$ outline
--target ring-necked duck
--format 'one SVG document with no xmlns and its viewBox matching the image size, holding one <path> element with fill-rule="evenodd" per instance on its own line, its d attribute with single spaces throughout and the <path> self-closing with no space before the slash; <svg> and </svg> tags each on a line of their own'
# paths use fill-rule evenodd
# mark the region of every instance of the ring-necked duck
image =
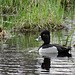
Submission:
<svg viewBox="0 0 75 75">
<path fill-rule="evenodd" d="M 51 53 L 58 53 L 58 56 L 61 56 L 62 53 L 62 56 L 69 56 L 70 58 L 71 54 L 69 54 L 69 52 L 71 49 L 71 47 L 68 47 L 62 46 L 58 44 L 50 44 L 50 32 L 48 30 L 44 30 L 41 34 L 41 35 L 38 39 L 35 40 L 41 39 L 39 38 L 42 37 L 41 38 L 44 42 L 42 46 L 40 46 L 39 51 L 40 54 Z"/>
</svg>

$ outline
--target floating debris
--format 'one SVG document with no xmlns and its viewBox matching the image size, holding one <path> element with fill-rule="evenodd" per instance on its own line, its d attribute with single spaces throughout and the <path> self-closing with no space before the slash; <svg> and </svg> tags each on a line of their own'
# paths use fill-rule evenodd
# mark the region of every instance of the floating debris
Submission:
<svg viewBox="0 0 75 75">
<path fill-rule="evenodd" d="M 9 30 L 8 32 L 5 27 L 4 30 L 1 25 L 0 28 L 0 42 L 3 42 L 1 41 L 6 42 L 7 40 L 8 39 L 15 36 L 16 35 L 11 35 Z"/>
<path fill-rule="evenodd" d="M 0 38 L 4 38 L 3 39 L 5 38 L 9 38 L 10 36 L 11 35 L 7 32 L 9 31 L 3 30 L 2 31 L 0 34 Z"/>
</svg>

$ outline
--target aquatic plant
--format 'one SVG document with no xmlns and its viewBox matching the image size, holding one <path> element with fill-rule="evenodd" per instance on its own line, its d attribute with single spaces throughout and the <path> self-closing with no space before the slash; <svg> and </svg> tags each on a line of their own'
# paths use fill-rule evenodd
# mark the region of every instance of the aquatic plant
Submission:
<svg viewBox="0 0 75 75">
<path fill-rule="evenodd" d="M 67 36 L 65 45 L 67 45 L 69 38 L 70 40 L 70 46 L 71 44 L 71 37 L 73 34 L 75 30 L 75 28 L 71 31 L 70 35 Z"/>
</svg>

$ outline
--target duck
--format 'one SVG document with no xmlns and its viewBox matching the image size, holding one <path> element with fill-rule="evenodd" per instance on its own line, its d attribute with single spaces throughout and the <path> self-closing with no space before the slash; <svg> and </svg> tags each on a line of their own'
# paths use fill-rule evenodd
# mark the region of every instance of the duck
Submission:
<svg viewBox="0 0 75 75">
<path fill-rule="evenodd" d="M 71 49 L 71 47 L 67 46 L 69 47 L 63 46 L 65 45 L 54 44 L 50 44 L 50 32 L 48 30 L 44 30 L 38 38 L 38 39 L 35 40 L 39 40 L 41 38 L 42 39 L 44 43 L 43 42 L 42 46 L 40 46 L 38 50 L 39 50 L 39 54 L 42 55 L 47 54 L 47 56 L 50 52 L 50 54 L 57 53 L 58 58 L 59 57 L 62 56 L 60 57 L 66 56 L 71 57 L 71 54 L 69 53 Z"/>
</svg>

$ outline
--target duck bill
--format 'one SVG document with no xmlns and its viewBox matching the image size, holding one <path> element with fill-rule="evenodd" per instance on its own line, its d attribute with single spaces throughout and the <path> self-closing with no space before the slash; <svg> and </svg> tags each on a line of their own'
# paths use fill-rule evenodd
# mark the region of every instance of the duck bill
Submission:
<svg viewBox="0 0 75 75">
<path fill-rule="evenodd" d="M 41 40 L 41 36 L 39 36 L 39 37 L 34 40 L 38 41 Z"/>
</svg>

